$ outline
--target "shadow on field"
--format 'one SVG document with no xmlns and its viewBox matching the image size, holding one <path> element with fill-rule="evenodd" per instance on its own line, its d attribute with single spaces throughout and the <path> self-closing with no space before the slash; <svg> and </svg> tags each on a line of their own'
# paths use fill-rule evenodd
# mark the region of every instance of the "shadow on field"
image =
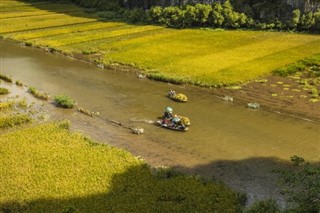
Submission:
<svg viewBox="0 0 320 213">
<path fill-rule="evenodd" d="M 160 176 L 155 176 L 150 173 L 149 167 L 142 165 L 136 167 L 132 167 L 123 173 L 114 175 L 110 185 L 110 190 L 105 193 L 87 195 L 82 197 L 53 198 L 46 198 L 29 201 L 25 200 L 13 200 L 10 202 L 0 204 L 0 212 L 6 213 L 13 212 L 196 212 L 203 212 L 204 206 L 213 206 L 220 201 L 220 207 L 213 207 L 219 212 L 235 212 L 233 211 L 222 211 L 221 208 L 226 209 L 231 202 L 222 200 L 234 199 L 226 191 L 219 188 L 218 192 L 209 194 L 197 188 L 202 188 L 193 184 L 179 184 L 179 176 L 173 172 Z M 273 158 L 252 158 L 239 161 L 217 161 L 206 165 L 202 165 L 192 168 L 177 167 L 176 169 L 198 174 L 210 174 L 214 175 L 216 180 L 225 180 L 227 185 L 236 186 L 237 189 L 243 191 L 251 190 L 253 194 L 247 194 L 254 197 L 256 192 L 264 196 L 255 196 L 255 200 L 265 199 L 269 198 L 269 194 L 268 190 L 272 191 L 277 184 L 277 179 L 272 170 L 274 169 L 289 168 L 289 161 L 283 161 Z M 197 178 L 199 184 L 204 187 L 208 187 L 208 180 L 204 178 Z M 61 188 L 61 193 L 63 197 L 63 188 Z M 35 188 L 32 193 L 37 190 Z M 211 201 L 208 201 L 208 196 Z"/>
</svg>

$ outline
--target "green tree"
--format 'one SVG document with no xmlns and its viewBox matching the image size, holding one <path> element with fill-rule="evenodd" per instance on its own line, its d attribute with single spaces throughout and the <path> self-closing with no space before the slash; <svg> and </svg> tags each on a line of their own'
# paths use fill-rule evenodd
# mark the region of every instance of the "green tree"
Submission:
<svg viewBox="0 0 320 213">
<path fill-rule="evenodd" d="M 289 26 L 290 28 L 295 30 L 297 27 L 300 21 L 300 16 L 301 14 L 299 9 L 297 9 L 293 11 L 292 14 L 292 18 L 289 23 Z"/>
<path fill-rule="evenodd" d="M 194 25 L 196 18 L 196 9 L 195 7 L 191 5 L 187 5 L 184 11 L 185 11 L 184 17 L 184 22 L 186 27 L 192 27 Z"/>
<path fill-rule="evenodd" d="M 320 212 L 320 162 L 311 163 L 307 162 L 302 158 L 297 156 L 292 156 L 291 159 L 293 165 L 291 168 L 285 169 L 279 171 L 281 178 L 284 182 L 286 187 L 285 190 L 290 200 L 291 201 L 298 205 L 292 212 L 307 213 L 313 213 Z"/>
<path fill-rule="evenodd" d="M 315 24 L 315 20 L 313 16 L 313 13 L 312 12 L 308 12 L 308 13 L 302 15 L 300 22 L 300 28 L 303 30 L 308 30 Z"/>
<path fill-rule="evenodd" d="M 320 10 L 318 10 L 318 11 L 314 13 L 314 17 L 315 23 L 313 27 L 313 31 L 320 32 Z"/>
<path fill-rule="evenodd" d="M 205 4 L 196 4 L 195 7 L 196 16 L 195 20 L 197 25 L 200 26 L 202 26 L 206 24 L 208 20 L 210 14 L 212 10 L 212 9 L 211 5 Z"/>
<path fill-rule="evenodd" d="M 228 28 L 239 28 L 240 26 L 240 21 L 239 23 L 240 15 L 239 13 L 234 11 L 232 6 L 230 2 L 227 0 L 223 5 L 223 15 L 225 19 L 224 24 L 225 27 Z"/>
<path fill-rule="evenodd" d="M 154 6 L 156 7 L 151 7 L 148 13 L 148 21 L 154 24 L 159 24 L 160 22 L 160 20 L 162 16 L 162 11 L 163 11 L 162 7 L 158 6 Z"/>
<path fill-rule="evenodd" d="M 179 8 L 179 7 L 170 6 L 164 8 L 162 14 L 162 18 L 160 19 L 160 23 L 161 23 L 168 27 L 178 28 L 182 28 L 183 27 L 184 11 Z"/>
<path fill-rule="evenodd" d="M 213 23 L 215 27 L 222 27 L 224 22 L 223 9 L 222 5 L 219 3 L 214 3 L 212 7 L 212 11 L 211 15 L 212 23 Z"/>
</svg>

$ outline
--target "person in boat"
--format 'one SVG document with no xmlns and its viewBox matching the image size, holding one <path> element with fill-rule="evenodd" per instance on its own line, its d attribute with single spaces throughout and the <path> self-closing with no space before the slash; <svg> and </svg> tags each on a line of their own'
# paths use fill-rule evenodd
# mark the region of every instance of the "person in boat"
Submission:
<svg viewBox="0 0 320 213">
<path fill-rule="evenodd" d="M 169 97 L 174 97 L 176 94 L 176 92 L 171 89 L 170 90 L 168 94 Z"/>
<path fill-rule="evenodd" d="M 184 129 L 185 127 L 185 125 L 181 118 L 175 114 L 172 119 L 172 126 L 175 128 L 180 128 Z"/>
<path fill-rule="evenodd" d="M 165 121 L 168 121 L 172 119 L 173 117 L 173 109 L 170 107 L 166 107 L 163 117 L 164 122 Z"/>
</svg>

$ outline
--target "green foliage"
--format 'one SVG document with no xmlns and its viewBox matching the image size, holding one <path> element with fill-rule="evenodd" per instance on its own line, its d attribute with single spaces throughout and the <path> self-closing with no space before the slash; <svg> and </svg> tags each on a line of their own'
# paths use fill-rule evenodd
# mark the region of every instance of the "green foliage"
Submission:
<svg viewBox="0 0 320 213">
<path fill-rule="evenodd" d="M 301 13 L 299 9 L 297 9 L 293 11 L 292 14 L 292 18 L 290 22 L 289 23 L 289 27 L 293 28 L 291 29 L 296 29 L 300 21 L 300 17 Z"/>
<path fill-rule="evenodd" d="M 15 82 L 17 86 L 23 86 L 23 82 L 19 81 L 21 80 L 16 80 Z"/>
<path fill-rule="evenodd" d="M 131 10 L 125 10 L 124 14 L 123 15 L 124 19 L 130 23 L 136 23 L 145 22 L 146 20 L 146 14 L 144 10 L 140 8 L 135 8 Z"/>
<path fill-rule="evenodd" d="M 168 27 L 177 28 L 182 28 L 183 26 L 184 15 L 184 11 L 178 7 L 170 6 L 171 7 L 167 7 L 163 8 L 162 13 L 162 15 L 159 21 L 160 23 Z"/>
<path fill-rule="evenodd" d="M 212 21 L 215 27 L 222 27 L 224 22 L 223 9 L 222 5 L 219 3 L 214 3 L 212 13 Z"/>
<path fill-rule="evenodd" d="M 0 74 L 0 79 L 1 79 L 9 83 L 12 83 L 13 82 L 12 78 L 3 74 Z"/>
<path fill-rule="evenodd" d="M 49 100 L 50 97 L 49 94 L 45 93 L 42 93 L 38 91 L 35 87 L 30 86 L 28 89 L 29 94 L 30 93 L 35 97 L 42 100 Z"/>
<path fill-rule="evenodd" d="M 320 10 L 319 10 L 313 14 L 314 16 L 314 21 L 315 23 L 313 27 L 313 31 L 320 33 Z"/>
<path fill-rule="evenodd" d="M 246 211 L 244 212 L 249 213 L 280 213 L 281 211 L 279 206 L 276 202 L 276 201 L 272 199 L 268 199 L 268 200 L 257 201 Z"/>
<path fill-rule="evenodd" d="M 10 91 L 6 88 L 4 88 L 0 87 L 0 95 L 9 94 Z"/>
<path fill-rule="evenodd" d="M 0 111 L 3 110 L 11 108 L 14 104 L 14 102 L 13 101 L 10 101 L 6 102 L 0 102 Z"/>
<path fill-rule="evenodd" d="M 316 54 L 318 55 L 311 56 L 313 57 L 306 58 L 295 63 L 287 65 L 287 66 L 274 70 L 274 73 L 281 76 L 286 76 L 291 75 L 297 72 L 306 70 L 309 67 L 320 67 L 320 55 Z"/>
<path fill-rule="evenodd" d="M 284 191 L 287 195 L 290 201 L 295 204 L 291 212 L 307 213 L 314 212 L 320 212 L 320 176 L 320 163 L 318 162 L 311 163 L 306 161 L 302 158 L 297 156 L 292 156 L 291 161 L 293 166 L 287 169 L 284 169 L 277 171 L 280 175 L 285 187 Z"/>
<path fill-rule="evenodd" d="M 300 24 L 300 28 L 303 30 L 308 30 L 315 24 L 315 20 L 313 16 L 313 13 L 312 12 L 308 12 L 308 13 L 302 15 L 301 17 Z"/>
<path fill-rule="evenodd" d="M 27 115 L 12 115 L 14 116 L 0 117 L 0 128 L 7 128 L 21 125 L 26 123 L 30 123 L 32 119 Z"/>
<path fill-rule="evenodd" d="M 75 105 L 75 101 L 70 98 L 69 96 L 63 95 L 58 95 L 54 97 L 54 100 L 57 106 L 64 108 L 73 108 Z"/>
<path fill-rule="evenodd" d="M 194 24 L 197 26 L 202 26 L 207 25 L 210 13 L 212 12 L 212 8 L 211 5 L 205 4 L 197 4 L 193 7 L 195 7 L 195 11 Z"/>
<path fill-rule="evenodd" d="M 162 15 L 162 12 L 163 8 L 159 6 L 154 6 L 156 7 L 151 7 L 148 14 L 148 21 L 149 21 L 153 24 L 160 24 L 160 19 Z"/>
</svg>

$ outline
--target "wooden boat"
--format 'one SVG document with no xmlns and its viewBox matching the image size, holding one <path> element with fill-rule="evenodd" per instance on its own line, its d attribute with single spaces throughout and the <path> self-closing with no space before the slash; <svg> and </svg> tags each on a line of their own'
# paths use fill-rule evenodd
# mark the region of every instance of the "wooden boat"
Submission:
<svg viewBox="0 0 320 213">
<path fill-rule="evenodd" d="M 187 131 L 188 129 L 188 127 L 180 125 L 176 126 L 172 124 L 174 123 L 170 122 L 163 122 L 163 120 L 157 120 L 155 123 L 160 126 L 164 128 L 165 128 L 178 131 Z"/>
<path fill-rule="evenodd" d="M 184 116 L 177 115 L 181 120 L 182 121 L 184 125 L 189 126 L 191 125 L 190 119 L 188 117 Z M 160 117 L 156 117 L 159 119 L 163 119 L 163 116 L 158 116 Z"/>
<path fill-rule="evenodd" d="M 169 94 L 168 92 L 168 97 L 173 100 L 180 102 L 186 102 L 188 101 L 187 96 L 181 93 L 176 94 L 176 92 L 172 90 L 170 90 Z"/>
</svg>

